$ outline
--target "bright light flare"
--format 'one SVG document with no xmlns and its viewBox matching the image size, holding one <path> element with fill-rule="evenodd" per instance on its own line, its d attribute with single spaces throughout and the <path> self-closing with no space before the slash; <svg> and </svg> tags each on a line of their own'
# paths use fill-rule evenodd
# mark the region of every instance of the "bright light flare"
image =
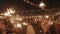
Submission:
<svg viewBox="0 0 60 34">
<path fill-rule="evenodd" d="M 42 2 L 38 5 L 41 7 L 44 7 L 45 5 L 46 4 Z"/>
<path fill-rule="evenodd" d="M 10 16 L 10 14 L 6 13 L 4 13 L 4 16 Z"/>
<path fill-rule="evenodd" d="M 13 12 L 14 14 L 15 12 L 16 11 L 10 8 L 6 10 L 8 11 L 6 12 L 1 14 L 1 15 L 8 16 L 12 16 Z"/>
<path fill-rule="evenodd" d="M 5 15 L 3 16 L 12 16 L 10 15 L 16 12 L 12 9 L 7 9 L 7 12 L 3 14 Z"/>
<path fill-rule="evenodd" d="M 47 16 L 44 17 L 49 18 L 48 14 Z"/>
<path fill-rule="evenodd" d="M 11 13 L 15 13 L 15 10 L 14 10 L 10 8 L 6 10 L 8 11 L 6 12 L 13 14 Z"/>
<path fill-rule="evenodd" d="M 39 5 L 39 8 L 40 6 L 43 10 L 46 5 L 45 4 L 45 3 L 41 2 Z"/>
<path fill-rule="evenodd" d="M 50 23 L 53 24 L 53 22 Z"/>
<path fill-rule="evenodd" d="M 27 25 L 29 24 L 24 22 L 23 25 Z"/>
<path fill-rule="evenodd" d="M 21 28 L 23 26 L 20 24 L 16 24 L 18 25 L 16 26 Z"/>
<path fill-rule="evenodd" d="M 10 13 L 15 13 L 15 11 L 10 10 Z"/>
</svg>

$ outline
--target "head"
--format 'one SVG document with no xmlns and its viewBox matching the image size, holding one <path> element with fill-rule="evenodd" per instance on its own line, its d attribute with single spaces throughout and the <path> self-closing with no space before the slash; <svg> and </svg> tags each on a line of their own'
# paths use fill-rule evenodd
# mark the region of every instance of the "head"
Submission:
<svg viewBox="0 0 60 34">
<path fill-rule="evenodd" d="M 34 19 L 32 18 L 28 20 L 28 24 L 34 24 Z"/>
<path fill-rule="evenodd" d="M 60 24 L 60 15 L 56 15 L 54 18 L 54 23 L 56 24 Z"/>
<path fill-rule="evenodd" d="M 60 15 L 56 15 L 54 18 L 55 21 L 60 21 Z"/>
</svg>

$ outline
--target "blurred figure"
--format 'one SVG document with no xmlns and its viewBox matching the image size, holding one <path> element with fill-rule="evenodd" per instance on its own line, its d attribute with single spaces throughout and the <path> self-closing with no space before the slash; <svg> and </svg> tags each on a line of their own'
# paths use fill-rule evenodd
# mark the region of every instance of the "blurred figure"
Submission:
<svg viewBox="0 0 60 34">
<path fill-rule="evenodd" d="M 35 23 L 36 29 L 36 34 L 44 34 L 44 33 L 43 29 L 41 25 L 41 21 L 37 21 L 36 25 Z"/>
<path fill-rule="evenodd" d="M 26 34 L 27 28 L 27 26 L 23 25 L 22 26 L 24 27 L 21 28 L 17 28 L 16 30 L 16 34 Z"/>
<path fill-rule="evenodd" d="M 43 30 L 41 26 L 40 21 L 36 21 L 35 23 L 34 19 L 30 19 L 32 20 L 28 22 L 30 22 L 30 25 L 28 25 L 29 29 L 28 27 L 30 34 L 44 34 Z M 29 26 L 30 26 L 30 27 L 29 28 Z M 31 32 L 30 33 L 30 31 L 31 31 Z"/>
<path fill-rule="evenodd" d="M 0 34 L 6 34 L 6 27 L 2 20 L 0 20 Z"/>
<path fill-rule="evenodd" d="M 33 20 L 29 21 L 31 20 L 29 20 L 27 28 L 27 30 L 26 34 L 35 34 L 35 31 L 32 25 L 31 26 L 31 22 L 33 22 Z"/>
<path fill-rule="evenodd" d="M 6 30 L 7 34 L 9 34 L 15 33 L 15 30 L 13 25 L 10 20 L 10 17 L 8 17 L 4 19 L 3 20 L 4 23 L 6 27 L 7 32 Z"/>
<path fill-rule="evenodd" d="M 54 18 L 54 22 L 55 21 L 53 25 L 51 26 L 50 30 L 51 34 L 60 34 L 60 15 L 56 15 Z M 52 31 L 52 29 L 53 29 L 53 30 Z"/>
<path fill-rule="evenodd" d="M 41 21 L 41 26 L 44 32 L 44 34 L 49 34 L 49 28 L 50 24 L 49 26 L 48 21 L 46 18 L 43 18 Z"/>
</svg>

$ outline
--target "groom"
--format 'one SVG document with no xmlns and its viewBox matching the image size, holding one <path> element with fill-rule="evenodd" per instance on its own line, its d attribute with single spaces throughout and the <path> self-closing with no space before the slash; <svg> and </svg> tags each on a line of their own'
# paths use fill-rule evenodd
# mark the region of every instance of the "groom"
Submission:
<svg viewBox="0 0 60 34">
<path fill-rule="evenodd" d="M 56 15 L 54 18 L 55 24 L 54 22 L 53 26 L 50 27 L 50 30 L 51 34 L 60 34 L 60 15 Z"/>
</svg>

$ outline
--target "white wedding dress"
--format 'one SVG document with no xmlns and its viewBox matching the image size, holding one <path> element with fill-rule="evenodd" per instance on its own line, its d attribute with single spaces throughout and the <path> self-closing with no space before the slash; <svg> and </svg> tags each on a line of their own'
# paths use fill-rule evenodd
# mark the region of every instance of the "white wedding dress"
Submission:
<svg viewBox="0 0 60 34">
<path fill-rule="evenodd" d="M 35 34 L 34 27 L 33 29 L 32 25 L 28 25 L 26 34 Z"/>
</svg>

